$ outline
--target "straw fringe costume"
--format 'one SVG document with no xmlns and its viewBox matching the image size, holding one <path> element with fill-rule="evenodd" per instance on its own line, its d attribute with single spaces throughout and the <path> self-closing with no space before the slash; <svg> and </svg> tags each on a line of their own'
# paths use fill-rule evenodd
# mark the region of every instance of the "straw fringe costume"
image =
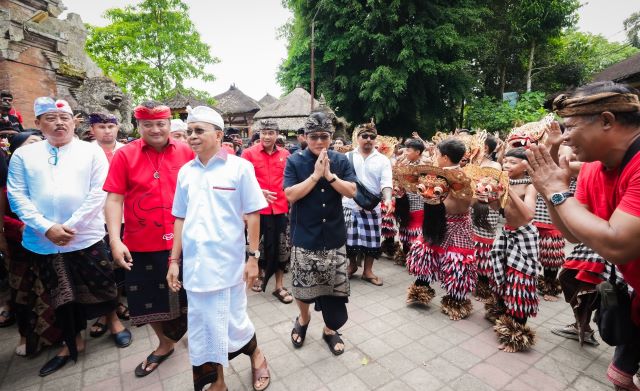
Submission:
<svg viewBox="0 0 640 391">
<path fill-rule="evenodd" d="M 495 283 L 494 289 L 494 299 L 485 306 L 487 311 L 485 317 L 495 324 L 494 328 L 501 343 L 512 348 L 516 351 L 526 350 L 535 343 L 535 333 L 526 324 L 527 318 L 537 316 L 539 301 L 536 290 L 536 281 L 541 269 L 538 259 L 538 244 L 539 236 L 537 228 L 532 223 L 515 229 L 505 226 L 493 245 L 490 255 L 493 265 L 493 271 Z"/>
</svg>

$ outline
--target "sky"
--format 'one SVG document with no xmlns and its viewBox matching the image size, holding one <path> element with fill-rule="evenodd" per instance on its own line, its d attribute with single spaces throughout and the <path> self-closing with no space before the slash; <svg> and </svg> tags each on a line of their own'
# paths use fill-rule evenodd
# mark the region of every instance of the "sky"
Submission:
<svg viewBox="0 0 640 391">
<path fill-rule="evenodd" d="M 280 0 L 182 0 L 189 6 L 191 19 L 200 33 L 203 41 L 210 45 L 212 54 L 222 61 L 206 69 L 215 75 L 216 79 L 213 83 L 191 82 L 186 84 L 190 87 L 195 87 L 216 95 L 226 91 L 232 83 L 246 94 L 257 100 L 267 93 L 279 97 L 283 92 L 276 80 L 276 74 L 279 64 L 287 55 L 285 40 L 277 38 L 277 29 L 291 17 L 291 13 L 283 7 Z M 578 28 L 582 31 L 602 35 L 609 40 L 623 42 L 625 38 L 623 22 L 629 15 L 640 10 L 640 0 L 582 0 L 583 5 L 578 12 L 579 16 Z M 108 22 L 101 17 L 106 9 L 134 4 L 138 2 L 134 0 L 102 0 L 98 1 L 76 0 L 63 0 L 68 12 L 78 13 L 84 22 L 102 26 Z"/>
</svg>

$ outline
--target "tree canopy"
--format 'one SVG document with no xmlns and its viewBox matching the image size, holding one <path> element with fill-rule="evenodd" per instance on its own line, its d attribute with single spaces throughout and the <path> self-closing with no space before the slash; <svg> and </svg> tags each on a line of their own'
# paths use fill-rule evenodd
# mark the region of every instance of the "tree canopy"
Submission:
<svg viewBox="0 0 640 391">
<path fill-rule="evenodd" d="M 206 65 L 213 64 L 220 61 L 211 55 L 209 46 L 203 42 L 190 19 L 187 5 L 179 0 L 145 0 L 137 5 L 110 9 L 105 12 L 104 17 L 111 23 L 104 27 L 89 26 L 89 34 L 86 45 L 87 52 L 103 71 L 137 100 L 148 98 L 163 99 L 173 91 L 184 89 L 183 82 L 188 79 L 199 79 L 205 81 L 214 81 L 214 76 L 204 70 Z"/>
<path fill-rule="evenodd" d="M 593 74 L 634 54 L 636 50 L 628 45 L 608 42 L 604 37 L 574 31 L 579 0 L 389 0 L 283 0 L 283 4 L 293 12 L 293 18 L 281 31 L 281 36 L 288 40 L 288 56 L 281 65 L 277 78 L 286 91 L 299 85 L 310 88 L 311 25 L 314 29 L 316 97 L 323 94 L 335 112 L 355 124 L 373 116 L 384 132 L 403 134 L 416 129 L 430 131 L 464 126 L 475 108 L 464 109 L 467 103 L 485 114 L 476 116 L 471 123 L 484 123 L 491 129 L 540 116 L 541 100 L 550 94 L 588 82 Z M 527 98 L 517 109 L 506 110 L 502 103 L 502 94 L 506 91 L 519 92 L 522 99 Z M 492 110 L 504 111 L 504 115 L 492 122 L 487 117 Z M 628 32 L 634 31 L 635 19 L 630 18 Z"/>
</svg>

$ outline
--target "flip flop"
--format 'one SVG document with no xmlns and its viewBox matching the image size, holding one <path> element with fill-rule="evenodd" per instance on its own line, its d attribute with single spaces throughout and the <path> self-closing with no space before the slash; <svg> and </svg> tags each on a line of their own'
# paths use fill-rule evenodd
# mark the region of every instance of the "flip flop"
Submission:
<svg viewBox="0 0 640 391">
<path fill-rule="evenodd" d="M 382 286 L 383 284 L 382 280 L 378 277 L 377 276 L 373 277 L 365 277 L 364 275 L 360 278 L 364 281 L 372 284 L 376 286 Z"/>
<path fill-rule="evenodd" d="M 118 303 L 117 307 L 116 312 L 117 315 L 120 320 L 130 320 L 130 313 L 128 307 L 122 303 Z"/>
<path fill-rule="evenodd" d="M 135 375 L 138 377 L 144 377 L 155 371 L 163 361 L 164 361 L 175 351 L 172 348 L 169 352 L 164 355 L 156 355 L 152 353 L 146 358 L 146 365 L 144 365 L 144 362 L 137 366 L 135 370 Z M 149 371 L 146 370 L 150 364 L 158 364 L 154 368 Z"/>
<path fill-rule="evenodd" d="M 293 301 L 293 297 L 289 291 L 285 288 L 283 287 L 272 292 L 272 295 L 276 297 L 281 302 L 285 304 L 289 304 Z M 290 298 L 289 302 L 288 300 L 287 302 L 286 298 Z"/>
<path fill-rule="evenodd" d="M 89 333 L 91 337 L 96 338 L 100 337 L 105 334 L 108 329 L 107 325 L 102 323 L 97 320 L 91 327 L 94 328 L 94 327 L 98 327 L 98 331 L 90 330 L 90 333 Z"/>
</svg>

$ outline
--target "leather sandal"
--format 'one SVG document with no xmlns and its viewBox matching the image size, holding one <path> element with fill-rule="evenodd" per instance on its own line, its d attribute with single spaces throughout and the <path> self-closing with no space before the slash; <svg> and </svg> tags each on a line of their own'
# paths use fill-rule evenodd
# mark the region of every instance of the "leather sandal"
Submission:
<svg viewBox="0 0 640 391">
<path fill-rule="evenodd" d="M 270 373 L 268 367 L 267 361 L 265 356 L 263 354 L 263 363 L 257 368 L 251 368 L 252 373 L 253 387 L 254 391 L 262 391 L 266 389 L 270 384 Z M 266 383 L 260 388 L 256 387 L 256 385 L 261 379 L 267 379 Z"/>
<path fill-rule="evenodd" d="M 299 323 L 299 317 L 297 317 L 294 324 L 294 328 L 292 329 L 291 336 L 291 340 L 294 347 L 298 348 L 302 347 L 303 344 L 306 336 L 307 329 L 309 324 L 305 325 L 304 326 Z M 300 339 L 299 343 L 294 337 L 295 333 Z"/>
<path fill-rule="evenodd" d="M 105 334 L 108 329 L 107 325 L 102 323 L 98 320 L 91 326 L 92 329 L 94 328 L 98 328 L 97 330 L 90 330 L 90 331 L 89 335 L 94 338 L 96 338 L 100 337 Z"/>
<path fill-rule="evenodd" d="M 340 355 L 344 353 L 344 342 L 341 337 L 341 334 L 336 331 L 334 334 L 326 334 L 323 330 L 323 339 L 327 344 L 331 352 L 335 355 Z M 343 349 L 342 350 L 338 350 L 335 348 L 337 344 L 341 344 L 343 345 Z"/>
<path fill-rule="evenodd" d="M 146 365 L 144 362 L 137 366 L 135 370 L 135 375 L 138 377 L 144 377 L 155 371 L 163 361 L 164 361 L 175 351 L 172 348 L 169 352 L 164 355 L 156 355 L 152 353 L 146 358 Z M 147 371 L 147 368 L 152 364 L 157 364 L 151 370 Z"/>
<path fill-rule="evenodd" d="M 289 291 L 285 288 L 283 287 L 272 292 L 272 295 L 276 297 L 281 302 L 285 304 L 289 304 L 293 301 L 293 297 Z"/>
</svg>

